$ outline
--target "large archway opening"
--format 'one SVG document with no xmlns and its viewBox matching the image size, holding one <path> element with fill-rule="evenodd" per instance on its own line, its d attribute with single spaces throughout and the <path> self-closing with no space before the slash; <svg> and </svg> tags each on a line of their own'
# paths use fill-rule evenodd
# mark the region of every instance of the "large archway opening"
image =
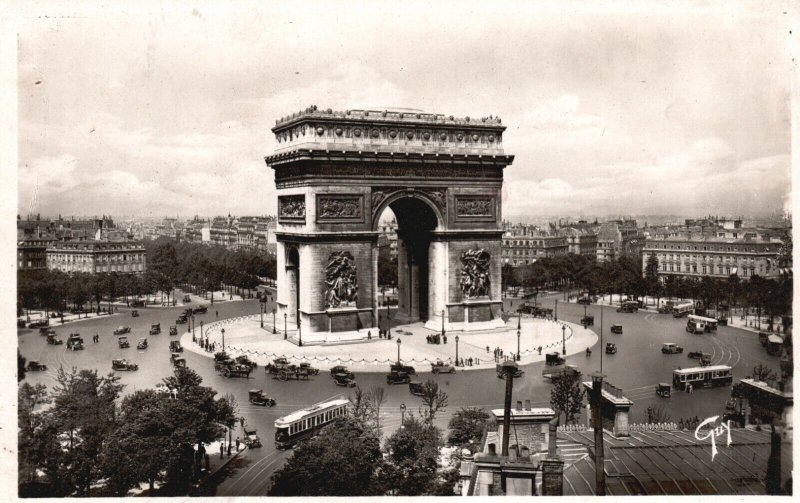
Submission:
<svg viewBox="0 0 800 503">
<path fill-rule="evenodd" d="M 296 246 L 291 246 L 286 253 L 286 278 L 288 289 L 287 307 L 286 311 L 289 321 L 298 324 L 300 319 L 300 266 L 300 259 L 298 250 Z"/>
<path fill-rule="evenodd" d="M 400 197 L 386 205 L 378 216 L 377 229 L 381 234 L 379 241 L 378 265 L 377 269 L 379 302 L 384 308 L 382 318 L 390 311 L 393 320 L 402 324 L 428 320 L 434 308 L 430 304 L 430 273 L 431 269 L 430 252 L 433 231 L 437 228 L 439 223 L 437 215 L 430 204 L 417 197 Z M 385 310 L 386 301 L 392 306 L 390 310 Z"/>
</svg>

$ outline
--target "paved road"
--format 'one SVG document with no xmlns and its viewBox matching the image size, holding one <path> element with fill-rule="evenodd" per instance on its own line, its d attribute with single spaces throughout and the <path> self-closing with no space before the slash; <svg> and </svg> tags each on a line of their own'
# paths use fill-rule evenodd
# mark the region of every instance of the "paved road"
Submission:
<svg viewBox="0 0 800 503">
<path fill-rule="evenodd" d="M 757 363 L 766 363 L 778 370 L 778 358 L 766 354 L 753 333 L 721 326 L 716 334 L 694 335 L 684 332 L 685 320 L 676 320 L 670 316 L 642 312 L 634 314 L 617 313 L 611 306 L 604 310 L 604 342 L 615 341 L 619 350 L 616 355 L 603 356 L 603 371 L 611 383 L 624 389 L 624 393 L 636 403 L 631 411 L 631 422 L 642 422 L 648 405 L 667 407 L 672 419 L 697 416 L 703 418 L 721 413 L 729 394 L 729 387 L 698 390 L 695 394 L 676 393 L 669 399 L 659 399 L 654 392 L 655 383 L 671 381 L 671 371 L 678 366 L 688 367 L 696 363 L 685 355 L 690 351 L 702 350 L 713 354 L 713 362 L 733 365 L 735 378 L 745 377 Z M 54 329 L 65 341 L 70 331 L 80 331 L 88 348 L 80 352 L 66 351 L 64 346 L 48 346 L 38 331 L 20 330 L 19 343 L 23 355 L 49 365 L 48 373 L 29 374 L 28 382 L 42 382 L 52 387 L 54 371 L 58 366 L 96 369 L 109 373 L 111 358 L 123 357 L 140 364 L 139 372 L 119 373 L 128 392 L 153 386 L 172 371 L 169 359 L 169 328 L 182 308 L 139 308 L 140 318 L 131 318 L 127 309 L 118 315 L 69 324 Z M 214 373 L 211 359 L 185 351 L 188 366 L 202 375 L 205 384 L 211 386 L 221 394 L 231 393 L 238 399 L 241 413 L 250 427 L 257 428 L 264 445 L 259 449 L 249 450 L 229 465 L 229 475 L 210 494 L 231 496 L 264 495 L 270 478 L 291 451 L 277 451 L 272 442 L 274 420 L 292 411 L 346 392 L 335 386 L 327 374 L 322 373 L 308 381 L 279 381 L 271 379 L 259 368 L 247 379 L 226 379 Z M 452 375 L 420 376 L 437 380 L 449 396 L 449 412 L 466 405 L 501 409 L 504 382 L 497 378 L 493 370 L 473 370 Z M 407 386 L 386 386 L 384 374 L 356 374 L 360 387 L 382 386 L 386 387 L 386 401 L 381 413 L 384 434 L 389 434 L 400 425 L 400 404 L 404 403 L 410 411 L 416 411 L 421 404 L 419 398 L 409 395 Z M 530 399 L 535 406 L 548 406 L 550 386 L 541 379 L 542 363 L 525 366 L 526 375 L 514 383 L 514 400 Z M 212 321 L 218 309 L 220 319 L 259 312 L 256 300 L 216 304 L 197 320 Z M 599 369 L 602 350 L 598 342 L 591 357 L 580 354 L 567 357 L 567 363 L 576 365 L 585 373 Z M 247 402 L 247 390 L 261 387 L 278 401 L 273 409 L 254 406 Z M 131 349 L 118 349 L 112 330 L 122 324 L 133 326 Z M 567 321 L 578 322 L 584 313 L 583 306 L 559 302 L 558 317 Z M 686 348 L 683 355 L 664 355 L 660 352 L 661 342 L 675 342 Z M 600 332 L 600 307 L 588 306 L 587 313 L 595 315 L 595 330 Z M 135 350 L 136 338 L 148 336 L 150 347 L 144 351 Z M 161 323 L 162 335 L 146 336 L 150 323 Z M 608 329 L 613 322 L 623 324 L 624 335 L 609 334 Z M 443 413 L 436 423 L 444 428 L 450 415 Z M 91 337 L 96 332 L 102 336 L 99 344 L 92 344 Z M 545 305 L 553 305 L 555 297 L 538 299 Z M 238 428 L 234 435 L 243 434 Z M 521 302 L 515 299 L 514 308 Z"/>
</svg>

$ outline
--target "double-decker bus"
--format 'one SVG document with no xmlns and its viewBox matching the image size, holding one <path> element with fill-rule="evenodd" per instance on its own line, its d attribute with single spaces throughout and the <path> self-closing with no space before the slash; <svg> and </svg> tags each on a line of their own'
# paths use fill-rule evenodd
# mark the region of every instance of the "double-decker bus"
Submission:
<svg viewBox="0 0 800 503">
<path fill-rule="evenodd" d="M 717 331 L 718 320 L 711 318 L 695 315 L 689 315 L 686 328 L 686 332 L 696 333 Z"/>
<path fill-rule="evenodd" d="M 672 385 L 674 389 L 684 390 L 687 385 L 691 384 L 693 388 L 704 387 L 713 387 L 717 386 L 730 385 L 732 381 L 731 367 L 724 365 L 716 365 L 704 367 L 695 367 L 683 369 L 677 369 L 673 371 Z"/>
<path fill-rule="evenodd" d="M 283 449 L 291 447 L 300 441 L 313 436 L 324 426 L 328 424 L 338 417 L 346 415 L 349 402 L 346 398 L 338 398 L 329 401 L 321 402 L 304 409 L 296 411 L 275 421 L 275 444 L 278 449 Z"/>
</svg>

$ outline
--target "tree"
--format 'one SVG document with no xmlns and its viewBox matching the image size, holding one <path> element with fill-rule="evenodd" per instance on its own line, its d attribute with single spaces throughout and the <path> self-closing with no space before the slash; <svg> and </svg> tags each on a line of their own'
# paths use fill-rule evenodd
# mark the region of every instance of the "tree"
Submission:
<svg viewBox="0 0 800 503">
<path fill-rule="evenodd" d="M 411 496 L 427 495 L 433 492 L 437 478 L 437 465 L 441 440 L 441 435 L 439 431 L 430 421 L 409 415 L 402 428 L 395 431 L 386 442 L 386 463 L 382 475 L 384 485 L 392 495 Z"/>
<path fill-rule="evenodd" d="M 25 379 L 26 371 L 26 366 L 27 358 L 23 357 L 18 348 L 18 366 L 17 377 L 18 383 Z"/>
<path fill-rule="evenodd" d="M 385 400 L 385 388 L 379 386 L 375 387 L 371 387 L 367 393 L 367 401 L 372 412 L 373 417 L 376 430 L 377 430 L 380 435 L 380 410 Z"/>
<path fill-rule="evenodd" d="M 553 377 L 553 386 L 551 390 L 551 397 L 550 402 L 552 407 L 557 414 L 559 419 L 563 413 L 565 417 L 565 424 L 570 424 L 574 422 L 575 416 L 581 412 L 585 393 L 580 381 L 580 373 L 564 372 L 561 374 Z"/>
<path fill-rule="evenodd" d="M 664 423 L 670 421 L 670 416 L 667 412 L 667 410 L 659 406 L 654 407 L 648 407 L 646 410 L 646 423 Z"/>
<path fill-rule="evenodd" d="M 322 429 L 319 435 L 299 445 L 283 467 L 272 476 L 272 485 L 267 494 L 271 496 L 371 496 L 382 494 L 377 479 L 383 463 L 380 448 L 380 441 L 373 428 L 367 427 L 363 420 L 344 415 Z"/>
<path fill-rule="evenodd" d="M 764 382 L 776 380 L 777 378 L 777 373 L 772 369 L 763 364 L 757 364 L 753 369 L 753 379 Z"/>
<path fill-rule="evenodd" d="M 461 408 L 453 414 L 448 424 L 448 428 L 450 431 L 447 441 L 447 445 L 463 448 L 467 448 L 474 452 L 482 447 L 479 443 L 485 430 L 491 428 L 495 422 L 493 418 L 484 410 L 480 408 Z"/>
<path fill-rule="evenodd" d="M 440 390 L 437 382 L 429 379 L 422 386 L 422 401 L 427 410 L 421 410 L 420 412 L 425 420 L 432 423 L 437 412 L 447 407 L 448 403 L 448 395 L 442 390 Z"/>
<path fill-rule="evenodd" d="M 354 391 L 354 395 L 347 397 L 350 402 L 351 413 L 353 417 L 359 420 L 366 421 L 368 418 L 370 411 L 370 405 L 365 392 L 356 384 Z"/>
</svg>

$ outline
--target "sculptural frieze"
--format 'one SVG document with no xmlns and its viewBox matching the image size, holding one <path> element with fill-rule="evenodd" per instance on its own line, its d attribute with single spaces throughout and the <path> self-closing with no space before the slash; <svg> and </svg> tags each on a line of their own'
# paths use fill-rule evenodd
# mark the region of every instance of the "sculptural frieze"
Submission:
<svg viewBox="0 0 800 503">
<path fill-rule="evenodd" d="M 352 307 L 356 305 L 358 291 L 357 270 L 352 253 L 345 251 L 341 251 L 331 253 L 326 270 L 326 308 Z"/>
<path fill-rule="evenodd" d="M 333 197 L 319 196 L 317 200 L 317 208 L 318 218 L 323 219 L 360 219 L 362 216 L 362 200 L 360 196 L 352 197 L 347 197 L 337 196 Z"/>
<path fill-rule="evenodd" d="M 305 196 L 301 194 L 302 195 L 278 196 L 279 214 L 279 219 L 305 219 Z"/>
<path fill-rule="evenodd" d="M 494 202 L 492 197 L 461 197 L 456 199 L 456 214 L 460 217 L 494 217 Z"/>
<path fill-rule="evenodd" d="M 490 254 L 483 249 L 471 249 L 461 253 L 461 261 L 462 265 L 460 281 L 460 288 L 465 298 L 470 299 L 489 295 L 490 291 L 490 273 L 489 269 L 490 261 Z"/>
</svg>

